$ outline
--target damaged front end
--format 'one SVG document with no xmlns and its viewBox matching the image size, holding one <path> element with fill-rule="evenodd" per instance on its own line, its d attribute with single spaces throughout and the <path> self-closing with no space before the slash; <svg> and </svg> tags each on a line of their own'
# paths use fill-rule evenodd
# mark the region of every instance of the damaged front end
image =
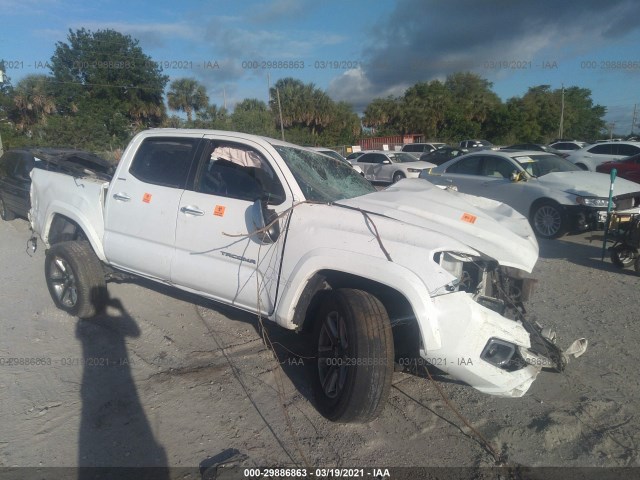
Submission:
<svg viewBox="0 0 640 480">
<path fill-rule="evenodd" d="M 517 397 L 524 395 L 540 371 L 546 369 L 559 372 L 565 369 L 568 354 L 561 351 L 555 343 L 555 333 L 529 319 L 524 305 L 533 292 L 536 280 L 528 277 L 522 270 L 501 266 L 495 261 L 455 252 L 436 252 L 433 259 L 440 267 L 451 275 L 451 281 L 433 293 L 432 298 L 436 306 L 441 344 L 441 349 L 422 349 L 420 354 L 427 362 L 486 393 L 502 396 Z M 578 357 L 587 347 L 584 339 L 581 351 L 575 348 L 571 353 Z"/>
</svg>

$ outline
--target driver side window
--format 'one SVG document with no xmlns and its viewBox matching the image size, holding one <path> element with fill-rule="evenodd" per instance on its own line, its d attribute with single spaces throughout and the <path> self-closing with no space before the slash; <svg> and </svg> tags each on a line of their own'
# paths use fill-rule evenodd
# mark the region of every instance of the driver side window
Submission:
<svg viewBox="0 0 640 480">
<path fill-rule="evenodd" d="M 285 200 L 285 192 L 273 169 L 260 153 L 250 147 L 238 143 L 213 141 L 209 145 L 198 176 L 195 183 L 195 191 L 208 194 L 250 201 L 254 201 L 260 198 L 266 198 L 268 203 L 276 206 Z"/>
</svg>

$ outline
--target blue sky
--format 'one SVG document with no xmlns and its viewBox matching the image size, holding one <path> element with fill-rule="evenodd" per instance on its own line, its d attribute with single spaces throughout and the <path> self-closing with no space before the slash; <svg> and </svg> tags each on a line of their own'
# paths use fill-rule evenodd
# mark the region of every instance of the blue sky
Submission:
<svg viewBox="0 0 640 480">
<path fill-rule="evenodd" d="M 523 95 L 529 87 L 541 84 L 588 87 L 595 102 L 608 108 L 607 121 L 616 123 L 615 132 L 630 132 L 634 105 L 640 101 L 640 22 L 636 0 L 542 0 L 535 2 L 512 0 L 309 0 L 165 1 L 145 2 L 135 1 L 1 0 L 0 57 L 7 62 L 7 73 L 14 85 L 28 73 L 50 73 L 46 66 L 58 41 L 66 41 L 68 29 L 114 29 L 138 39 L 143 50 L 156 61 L 167 62 L 165 72 L 171 78 L 194 77 L 206 86 L 211 102 L 222 106 L 225 96 L 228 107 L 245 98 L 267 99 L 267 84 L 289 75 L 316 84 L 336 100 L 347 100 L 360 112 L 372 98 L 399 94 L 416 82 L 443 78 L 454 71 L 473 71 L 493 82 L 495 92 L 503 99 Z M 285 65 L 290 68 L 269 68 L 268 62 Z M 635 131 L 640 130 L 640 120 L 636 121 Z"/>
</svg>

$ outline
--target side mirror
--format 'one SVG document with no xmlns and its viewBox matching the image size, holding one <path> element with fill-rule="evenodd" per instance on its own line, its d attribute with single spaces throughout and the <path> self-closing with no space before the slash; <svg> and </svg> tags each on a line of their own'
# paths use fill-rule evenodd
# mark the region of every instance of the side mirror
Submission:
<svg viewBox="0 0 640 480">
<path fill-rule="evenodd" d="M 382 164 L 383 164 L 387 165 L 393 163 L 390 160 L 386 159 L 384 160 L 383 160 Z"/>
<path fill-rule="evenodd" d="M 254 212 L 254 225 L 256 229 L 256 235 L 259 241 L 264 244 L 274 243 L 279 237 L 280 233 L 280 228 L 278 218 L 277 220 L 278 214 L 273 210 L 268 208 L 267 200 L 259 199 L 254 202 L 253 210 Z"/>
</svg>

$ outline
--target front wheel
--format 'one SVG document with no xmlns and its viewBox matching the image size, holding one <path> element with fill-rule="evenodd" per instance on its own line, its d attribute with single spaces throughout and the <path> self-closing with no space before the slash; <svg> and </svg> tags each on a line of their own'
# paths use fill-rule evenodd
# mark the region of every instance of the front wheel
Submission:
<svg viewBox="0 0 640 480">
<path fill-rule="evenodd" d="M 405 178 L 406 178 L 404 174 L 400 172 L 396 172 L 393 176 L 392 181 L 394 183 L 396 183 L 401 180 Z"/>
<path fill-rule="evenodd" d="M 551 202 L 544 202 L 539 204 L 533 209 L 531 217 L 531 223 L 534 230 L 537 235 L 543 238 L 552 239 L 562 236 L 567 231 L 567 222 L 564 213 L 559 205 Z"/>
<path fill-rule="evenodd" d="M 387 311 L 376 297 L 364 291 L 351 289 L 339 289 L 327 293 L 317 312 L 314 335 L 317 359 L 312 366 L 312 379 L 314 394 L 318 410 L 329 420 L 344 423 L 363 423 L 375 419 L 383 409 L 390 388 L 394 362 L 394 349 L 391 328 Z"/>
<path fill-rule="evenodd" d="M 90 318 L 100 313 L 104 308 L 108 298 L 104 272 L 101 264 L 88 242 L 69 241 L 53 245 L 46 253 L 45 264 L 45 277 L 50 294 L 57 307 L 74 316 L 81 318 Z"/>
</svg>

